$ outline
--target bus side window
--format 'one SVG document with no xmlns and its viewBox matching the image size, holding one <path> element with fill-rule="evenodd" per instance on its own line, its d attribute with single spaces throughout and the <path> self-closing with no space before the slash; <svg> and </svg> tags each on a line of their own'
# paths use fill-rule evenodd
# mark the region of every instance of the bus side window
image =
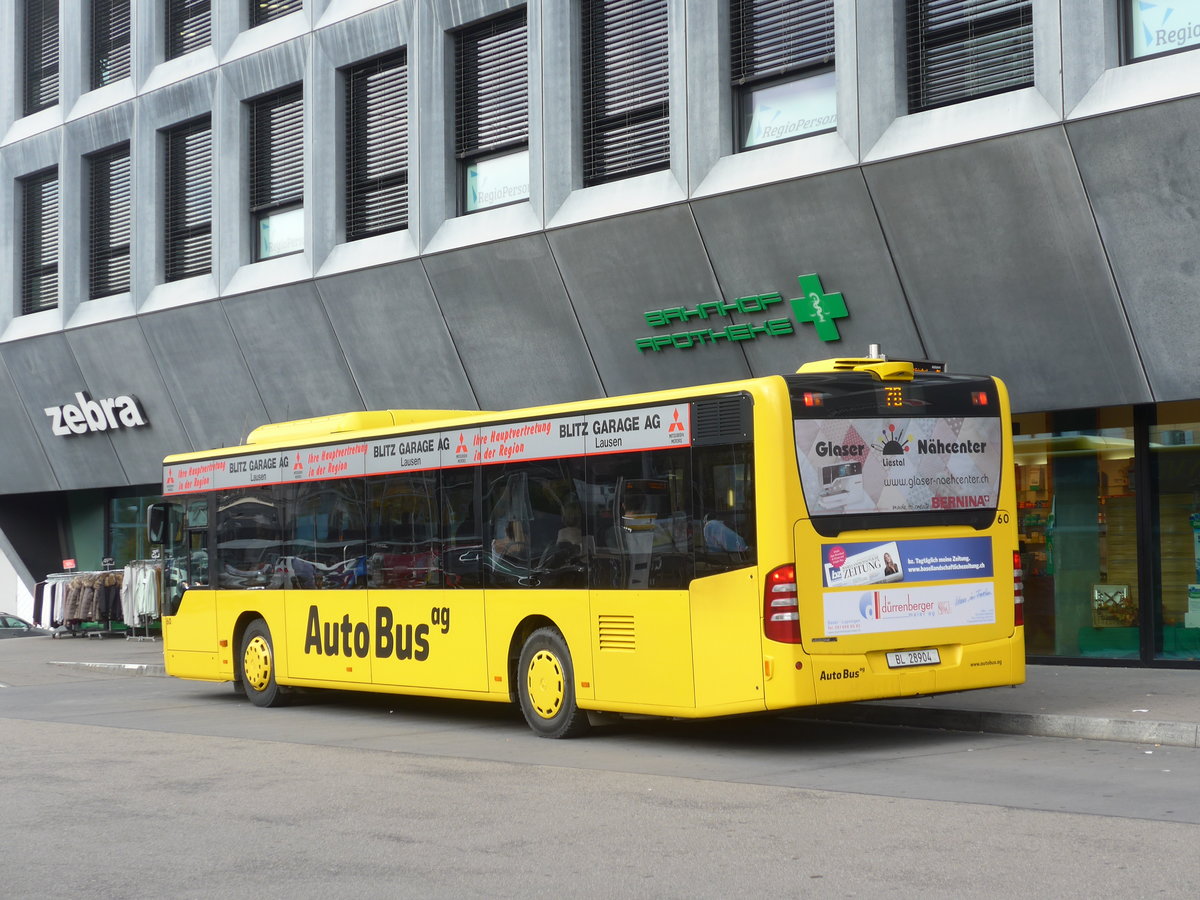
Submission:
<svg viewBox="0 0 1200 900">
<path fill-rule="evenodd" d="M 277 570 L 284 544 L 283 521 L 283 487 L 257 487 L 226 491 L 217 494 L 216 522 L 217 562 L 215 577 L 210 574 L 210 580 L 218 588 L 233 589 L 283 587 L 282 576 Z"/>
<path fill-rule="evenodd" d="M 513 464 L 485 469 L 486 476 L 483 561 L 489 586 L 552 587 L 587 587 L 580 505 L 575 486 L 581 479 L 583 467 L 580 460 L 563 459 L 545 462 Z"/>
<path fill-rule="evenodd" d="M 755 564 L 756 558 L 756 533 L 755 522 L 752 443 L 697 448 L 694 455 L 695 519 L 693 534 L 696 551 L 697 576 L 710 575 Z"/>
<path fill-rule="evenodd" d="M 693 576 L 694 566 L 689 538 L 688 450 L 661 450 L 589 458 L 587 462 L 587 534 L 597 549 L 589 564 L 590 586 L 597 589 L 685 589 Z"/>
</svg>

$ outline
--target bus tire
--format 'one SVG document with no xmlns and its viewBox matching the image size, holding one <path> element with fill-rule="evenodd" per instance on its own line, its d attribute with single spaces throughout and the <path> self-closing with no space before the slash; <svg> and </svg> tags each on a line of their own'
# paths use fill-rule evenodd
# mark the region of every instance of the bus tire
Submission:
<svg viewBox="0 0 1200 900">
<path fill-rule="evenodd" d="M 263 619 L 255 619 L 246 629 L 242 639 L 240 659 L 241 683 L 248 698 L 255 706 L 270 707 L 283 705 L 286 701 L 286 691 L 276 682 L 276 667 L 270 630 Z"/>
<path fill-rule="evenodd" d="M 572 659 L 565 639 L 556 628 L 546 627 L 534 631 L 525 642 L 519 659 L 517 676 L 520 705 L 527 723 L 538 736 L 555 739 L 577 737 L 588 731 L 589 721 L 586 712 L 577 707 Z"/>
</svg>

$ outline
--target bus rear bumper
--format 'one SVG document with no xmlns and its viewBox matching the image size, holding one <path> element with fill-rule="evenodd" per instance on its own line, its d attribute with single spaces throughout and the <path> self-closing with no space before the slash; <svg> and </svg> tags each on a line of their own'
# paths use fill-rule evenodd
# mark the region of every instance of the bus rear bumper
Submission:
<svg viewBox="0 0 1200 900">
<path fill-rule="evenodd" d="M 1002 639 L 965 645 L 961 644 L 929 645 L 938 651 L 939 663 L 898 667 L 889 664 L 886 650 L 872 651 L 862 654 L 808 656 L 802 670 L 811 678 L 814 702 L 819 704 L 905 697 L 1020 684 L 1025 681 L 1025 664 L 1022 640 Z"/>
</svg>

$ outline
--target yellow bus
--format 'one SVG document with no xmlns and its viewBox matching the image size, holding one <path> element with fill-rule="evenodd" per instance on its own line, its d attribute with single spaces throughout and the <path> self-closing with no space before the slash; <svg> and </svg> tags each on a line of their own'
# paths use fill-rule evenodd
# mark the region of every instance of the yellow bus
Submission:
<svg viewBox="0 0 1200 900">
<path fill-rule="evenodd" d="M 1024 681 L 1023 623 L 1007 391 L 997 378 L 944 373 L 941 365 L 872 357 L 812 362 L 790 375 L 504 412 L 377 410 L 265 425 L 250 433 L 244 446 L 168 456 L 163 465 L 164 502 L 151 511 L 152 539 L 164 545 L 163 639 L 167 672 L 177 677 L 232 684 L 258 706 L 275 706 L 299 688 L 332 688 L 517 703 L 537 735 L 568 738 L 615 714 L 708 717 L 1015 684 Z"/>
</svg>

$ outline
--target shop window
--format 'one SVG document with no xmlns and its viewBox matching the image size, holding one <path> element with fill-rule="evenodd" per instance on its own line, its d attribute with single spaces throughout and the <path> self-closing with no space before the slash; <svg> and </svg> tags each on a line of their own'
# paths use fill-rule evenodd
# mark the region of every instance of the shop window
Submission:
<svg viewBox="0 0 1200 900">
<path fill-rule="evenodd" d="M 346 240 L 350 241 L 405 228 L 408 222 L 408 71 L 406 51 L 393 54 L 345 70 L 345 144 Z"/>
<path fill-rule="evenodd" d="M 1193 0 L 1177 0 L 1173 2 L 1147 2 L 1143 0 L 1121 0 L 1125 62 L 1135 62 L 1200 48 L 1200 4 Z"/>
<path fill-rule="evenodd" d="M 200 118 L 164 131 L 165 177 L 164 280 L 168 282 L 211 272 L 212 245 L 211 234 L 212 206 L 212 135 L 210 117 Z"/>
<path fill-rule="evenodd" d="M 1014 417 L 1020 430 L 1014 442 L 1019 534 L 1024 580 L 1026 643 L 1028 655 L 1055 657 L 1139 658 L 1140 626 L 1138 500 L 1135 473 L 1135 441 L 1131 408 Z"/>
<path fill-rule="evenodd" d="M 1159 565 L 1156 613 L 1155 656 L 1164 659 L 1200 659 L 1200 401 L 1159 404 L 1158 424 L 1150 428 L 1149 446 L 1153 462 L 1151 468 L 1156 488 L 1157 557 Z"/>
<path fill-rule="evenodd" d="M 105 555 L 113 559 L 115 568 L 121 568 L 132 560 L 150 559 L 152 549 L 147 541 L 146 525 L 149 506 L 161 500 L 155 495 L 128 495 L 118 493 L 108 500 L 108 541 Z"/>
<path fill-rule="evenodd" d="M 92 299 L 130 291 L 131 185 L 131 174 L 129 144 L 124 145 L 87 157 L 90 182 L 90 252 L 89 295 Z"/>
<path fill-rule="evenodd" d="M 59 75 L 59 37 L 58 0 L 25 0 L 23 24 L 23 114 L 28 115 L 54 105 L 58 102 Z"/>
<path fill-rule="evenodd" d="M 966 2 L 962 0 L 907 0 L 907 48 L 909 112 L 918 112 L 1030 86 L 1034 83 L 1032 4 L 1029 0 L 991 0 L 987 2 Z"/>
<path fill-rule="evenodd" d="M 22 212 L 21 292 L 22 302 L 22 315 L 57 308 L 59 281 L 59 186 L 57 168 L 22 178 L 19 183 Z"/>
<path fill-rule="evenodd" d="M 304 187 L 303 102 L 302 87 L 297 86 L 250 101 L 250 207 L 255 241 L 254 254 L 256 261 L 302 251 L 304 244 Z"/>
<path fill-rule="evenodd" d="M 455 147 L 459 170 L 462 211 L 470 212 L 524 200 L 529 196 L 527 12 L 523 9 L 466 28 L 456 33 L 456 132 Z"/>
<path fill-rule="evenodd" d="M 131 71 L 131 19 L 130 0 L 92 0 L 91 35 L 91 88 L 95 89 L 129 76 Z"/>
<path fill-rule="evenodd" d="M 165 59 L 172 59 L 209 45 L 211 40 L 211 0 L 167 0 L 165 19 Z"/>
<path fill-rule="evenodd" d="M 303 0 L 250 0 L 249 7 L 249 25 L 254 27 L 301 10 L 303 6 Z"/>
<path fill-rule="evenodd" d="M 746 149 L 835 129 L 837 124 L 833 0 L 731 0 L 731 76 L 736 98 L 739 148 Z"/>
<path fill-rule="evenodd" d="M 583 184 L 588 186 L 667 168 L 670 164 L 668 14 L 668 0 L 643 0 L 635 4 L 625 0 L 582 0 L 581 9 L 582 87 L 582 144 Z"/>
</svg>

